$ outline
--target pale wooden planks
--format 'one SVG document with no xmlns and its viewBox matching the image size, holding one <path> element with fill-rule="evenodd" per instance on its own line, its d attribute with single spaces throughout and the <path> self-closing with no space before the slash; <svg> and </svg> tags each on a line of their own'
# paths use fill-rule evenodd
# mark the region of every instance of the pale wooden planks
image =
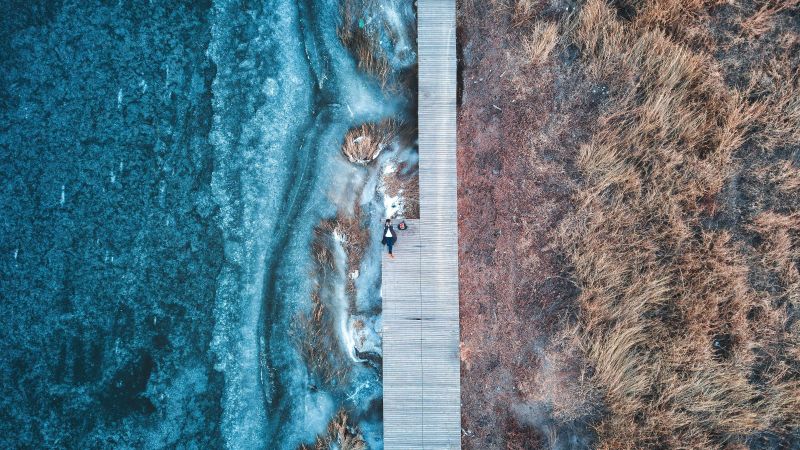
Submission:
<svg viewBox="0 0 800 450">
<path fill-rule="evenodd" d="M 383 337 L 384 448 L 403 448 L 410 449 L 423 448 L 422 433 L 423 352 L 422 339 L 422 304 L 420 270 L 421 254 L 420 229 L 418 220 L 407 220 L 408 230 L 398 232 L 398 240 L 394 249 L 395 259 L 389 259 L 385 253 L 382 260 Z"/>
<path fill-rule="evenodd" d="M 456 208 L 456 86 L 455 0 L 418 0 L 419 113 L 420 221 L 410 221 L 410 231 L 401 234 L 396 249 L 396 260 L 383 260 L 384 443 L 386 449 L 454 449 L 460 447 L 460 392 L 457 213 Z"/>
</svg>

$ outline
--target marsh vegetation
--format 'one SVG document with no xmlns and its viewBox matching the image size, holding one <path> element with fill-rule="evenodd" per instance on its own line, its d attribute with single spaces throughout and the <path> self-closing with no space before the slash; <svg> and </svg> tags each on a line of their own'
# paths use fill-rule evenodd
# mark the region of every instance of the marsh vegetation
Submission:
<svg viewBox="0 0 800 450">
<path fill-rule="evenodd" d="M 306 439 L 303 448 L 328 449 L 382 448 L 381 369 L 380 229 L 384 218 L 393 213 L 386 209 L 386 191 L 382 188 L 384 169 L 402 154 L 416 153 L 415 116 L 416 94 L 410 73 L 415 72 L 416 54 L 412 32 L 415 23 L 414 10 L 409 4 L 400 1 L 348 0 L 337 3 L 341 17 L 335 29 L 342 46 L 342 54 L 348 57 L 345 65 L 363 79 L 364 85 L 355 87 L 353 101 L 337 105 L 352 122 L 330 141 L 335 142 L 329 167 L 331 178 L 324 195 L 331 206 L 322 213 L 313 229 L 314 237 L 310 244 L 311 259 L 307 275 L 310 284 L 309 299 L 292 319 L 292 338 L 305 366 L 309 389 L 314 392 L 323 392 L 338 400 L 319 420 L 325 427 L 318 427 L 316 441 Z M 361 105 L 358 90 L 365 87 L 380 93 L 383 102 Z M 414 158 L 408 161 L 414 170 L 417 162 Z"/>
<path fill-rule="evenodd" d="M 559 213 L 538 218 L 536 207 L 520 204 L 497 215 L 510 215 L 508 227 L 517 232 L 513 249 L 519 260 L 492 259 L 466 254 L 488 271 L 514 270 L 514 289 L 495 288 L 499 304 L 513 306 L 515 318 L 496 321 L 509 334 L 532 328 L 534 352 L 498 361 L 509 376 L 509 391 L 500 398 L 482 397 L 501 414 L 505 435 L 499 442 L 573 443 L 600 448 L 786 448 L 798 445 L 800 421 L 800 272 L 798 172 L 800 165 L 800 46 L 797 1 L 729 2 L 694 0 L 616 1 L 591 0 L 578 4 L 496 0 L 486 7 L 465 2 L 470 15 L 481 8 L 508 33 L 488 45 L 507 45 L 497 91 L 498 117 L 479 120 L 516 125 L 517 129 L 502 133 L 523 150 L 507 154 L 467 148 L 467 157 L 499 161 L 497 185 L 542 185 L 546 170 L 562 174 L 560 190 L 540 192 Z M 471 346 L 470 329 L 481 326 L 466 322 L 466 386 L 499 370 L 481 365 L 477 337 Z M 480 430 L 481 413 L 467 410 L 464 423 L 475 436 L 474 448 L 498 443 Z M 463 95 L 467 109 L 484 102 L 480 88 L 465 78 Z M 462 23 L 478 37 L 479 20 L 463 16 Z M 461 38 L 467 52 L 491 51 Z M 505 180 L 507 171 L 525 172 L 523 181 Z M 541 118 L 541 114 L 555 115 L 572 129 Z M 474 73 L 488 74 L 476 57 Z M 531 230 L 545 233 L 546 245 Z M 475 301 L 489 301 L 491 291 Z M 468 179 L 475 171 L 463 168 Z"/>
<path fill-rule="evenodd" d="M 377 123 L 365 123 L 348 131 L 344 138 L 344 142 L 342 146 L 342 153 L 352 162 L 363 166 L 376 159 L 379 155 L 392 141 L 397 133 L 397 122 L 393 119 L 389 118 Z"/>
</svg>

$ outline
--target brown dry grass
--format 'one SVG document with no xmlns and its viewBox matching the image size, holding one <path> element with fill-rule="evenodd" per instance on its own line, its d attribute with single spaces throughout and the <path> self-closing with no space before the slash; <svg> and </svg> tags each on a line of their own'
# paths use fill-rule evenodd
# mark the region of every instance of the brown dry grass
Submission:
<svg viewBox="0 0 800 450">
<path fill-rule="evenodd" d="M 340 15 L 343 20 L 337 29 L 337 33 L 342 43 L 352 53 L 356 60 L 359 69 L 371 74 L 377 78 L 384 88 L 387 84 L 391 70 L 388 58 L 380 44 L 380 38 L 379 29 L 368 25 L 363 27 L 359 26 L 357 19 L 369 15 L 370 9 L 376 8 L 375 1 L 356 2 L 352 0 L 344 0 L 340 6 Z M 385 30 L 392 30 L 388 24 L 382 23 L 378 25 Z"/>
<path fill-rule="evenodd" d="M 465 71 L 464 99 L 472 107 L 459 127 L 473 131 L 460 146 L 460 179 L 483 175 L 494 160 L 482 150 L 502 141 L 492 182 L 503 183 L 503 172 L 514 166 L 507 156 L 528 142 L 532 162 L 519 185 L 544 185 L 537 175 L 544 155 L 557 161 L 558 143 L 574 136 L 547 125 L 550 116 L 571 120 L 585 112 L 565 101 L 547 109 L 548 90 L 566 85 L 568 93 L 594 104 L 591 132 L 574 146 L 577 187 L 570 205 L 577 210 L 563 218 L 557 240 L 580 292 L 574 303 L 565 295 L 564 316 L 546 322 L 532 304 L 546 309 L 548 298 L 530 287 L 541 283 L 546 255 L 530 243 L 541 239 L 527 225 L 548 214 L 535 206 L 495 209 L 506 197 L 520 195 L 520 188 L 487 195 L 470 184 L 458 191 L 471 225 L 493 224 L 495 235 L 466 230 L 459 256 L 477 269 L 462 268 L 462 318 L 462 377 L 466 447 L 490 448 L 503 434 L 507 448 L 518 448 L 532 429 L 553 446 L 558 438 L 551 424 L 588 421 L 596 432 L 596 448 L 794 448 L 800 435 L 800 246 L 800 107 L 800 42 L 796 27 L 797 1 L 637 0 L 579 2 L 577 14 L 562 13 L 566 2 L 548 2 L 518 13 L 514 0 L 493 0 L 482 10 L 475 1 L 469 11 L 487 11 L 488 20 L 462 16 L 473 37 L 463 48 L 466 61 L 484 45 L 481 34 L 498 26 L 513 37 L 497 42 Z M 534 419 L 511 428 L 495 416 L 510 414 L 504 406 L 533 401 L 547 404 L 546 427 Z M 503 220 L 524 224 L 514 232 L 514 246 L 504 246 L 498 236 Z M 508 307 L 507 286 L 518 286 L 529 299 Z M 505 97 L 481 85 L 496 82 L 515 91 Z M 513 345 L 518 339 L 539 349 L 533 356 Z M 510 127 L 507 118 L 531 110 L 536 112 Z M 500 68 L 489 55 L 511 48 Z M 503 340 L 482 339 L 502 326 Z M 516 255 L 513 265 L 502 260 L 506 252 Z M 516 352 L 519 360 L 507 362 L 509 351 Z M 546 339 L 536 332 L 551 326 Z M 479 186 L 494 193 L 491 182 Z"/>
<path fill-rule="evenodd" d="M 509 16 L 512 26 L 516 28 L 519 27 L 523 28 L 531 22 L 541 10 L 544 3 L 542 0 L 491 0 L 488 2 L 492 14 L 497 17 Z"/>
<path fill-rule="evenodd" d="M 713 50 L 716 46 L 710 32 L 709 25 L 710 19 L 709 10 L 723 4 L 727 3 L 727 0 L 653 0 L 639 3 L 634 7 L 638 10 L 635 17 L 635 25 L 643 29 L 657 29 L 662 30 L 674 40 L 693 48 L 701 48 L 707 51 Z"/>
<path fill-rule="evenodd" d="M 766 432 L 781 435 L 800 427 L 800 362 L 797 357 L 798 328 L 789 317 L 800 299 L 798 291 L 797 215 L 761 214 L 750 226 L 765 242 L 755 253 L 763 255 L 761 262 L 753 261 L 745 244 L 734 237 L 735 231 L 705 228 L 704 220 L 736 170 L 735 152 L 750 139 L 765 150 L 798 143 L 797 68 L 784 61 L 768 66 L 774 82 L 756 93 L 757 82 L 745 96 L 724 83 L 715 59 L 686 45 L 699 42 L 710 48 L 711 37 L 687 32 L 691 25 L 684 16 L 702 16 L 715 2 L 647 1 L 636 19 L 625 24 L 604 1 L 589 0 L 579 14 L 573 36 L 586 58 L 587 73 L 610 86 L 611 96 L 593 138 L 579 150 L 577 163 L 584 182 L 575 199 L 580 210 L 563 222 L 560 242 L 573 266 L 575 280 L 581 288 L 576 333 L 591 368 L 590 382 L 601 392 L 607 412 L 595 426 L 601 448 L 714 448 L 745 443 L 750 436 Z M 776 286 L 770 292 L 752 287 L 751 272 L 760 264 L 775 272 Z M 777 181 L 794 190 L 794 176 L 790 173 Z"/>
<path fill-rule="evenodd" d="M 791 147 L 800 144 L 800 96 L 800 67 L 785 58 L 770 60 L 752 74 L 750 87 L 751 95 L 759 97 L 757 105 L 763 112 L 757 116 L 760 129 L 753 139 L 762 149 L 773 149 L 781 147 Z"/>
<path fill-rule="evenodd" d="M 393 119 L 389 118 L 377 123 L 365 123 L 348 131 L 344 138 L 344 142 L 342 146 L 342 153 L 352 162 L 356 164 L 365 165 L 377 158 L 380 153 L 394 138 L 397 134 L 398 130 L 398 123 Z"/>
<path fill-rule="evenodd" d="M 346 254 L 345 273 L 349 274 L 358 268 L 369 238 L 369 231 L 362 227 L 362 210 L 356 205 L 351 215 L 340 212 L 336 218 L 321 221 L 314 231 L 315 237 L 311 244 L 314 263 L 312 275 L 317 281 L 311 295 L 311 309 L 309 313 L 301 313 L 294 319 L 292 331 L 293 338 L 313 376 L 324 386 L 338 385 L 346 378 L 349 366 L 339 361 L 340 353 L 338 338 L 335 334 L 336 327 L 334 315 L 329 309 L 323 295 L 322 283 L 328 282 L 328 275 L 336 269 L 336 263 L 331 247 L 334 243 L 335 236 L 339 237 Z M 354 303 L 355 287 L 353 278 L 347 277 L 347 290 L 351 307 Z"/>
<path fill-rule="evenodd" d="M 335 223 L 332 221 L 326 220 L 319 223 L 314 231 L 315 237 L 312 243 L 312 254 L 317 264 L 316 272 L 320 272 L 334 268 L 334 257 L 329 247 L 327 239 L 335 228 Z"/>
<path fill-rule="evenodd" d="M 796 195 L 800 190 L 800 168 L 795 166 L 791 161 L 784 161 L 762 167 L 755 170 L 754 175 L 761 180 L 761 182 L 768 186 L 774 186 L 780 193 L 790 195 Z"/>
<path fill-rule="evenodd" d="M 537 12 L 539 12 L 542 2 L 539 0 L 513 0 L 513 23 L 516 27 L 522 25 L 532 20 Z"/>
<path fill-rule="evenodd" d="M 559 43 L 561 27 L 565 24 L 550 22 L 536 22 L 528 35 L 522 38 L 518 46 L 513 50 L 506 53 L 506 70 L 509 74 L 511 84 L 516 92 L 517 99 L 523 100 L 533 91 L 540 88 L 539 83 L 532 82 L 531 77 L 543 66 L 547 64 Z"/>
<path fill-rule="evenodd" d="M 773 0 L 764 2 L 761 5 L 753 14 L 739 21 L 743 34 L 750 38 L 761 36 L 770 31 L 776 24 L 776 17 L 780 12 L 800 7 L 800 0 Z"/>
<path fill-rule="evenodd" d="M 529 37 L 523 41 L 521 58 L 531 64 L 539 64 L 545 61 L 551 54 L 557 43 L 558 37 L 558 25 L 554 23 L 539 22 L 534 27 Z"/>
<path fill-rule="evenodd" d="M 366 450 L 366 442 L 360 434 L 355 426 L 349 423 L 347 412 L 341 409 L 334 418 L 330 421 L 326 434 L 322 436 L 318 437 L 313 447 L 301 445 L 301 450 L 327 450 L 331 449 L 346 450 Z"/>
<path fill-rule="evenodd" d="M 300 313 L 293 322 L 292 335 L 308 368 L 317 383 L 323 386 L 331 386 L 340 384 L 347 377 L 347 366 L 341 364 L 336 357 L 339 353 L 339 346 L 335 332 L 336 328 L 333 315 L 321 299 L 318 288 L 311 294 L 312 305 L 310 313 Z"/>
<path fill-rule="evenodd" d="M 363 218 L 361 208 L 355 204 L 352 216 L 340 211 L 336 219 L 335 232 L 342 237 L 342 244 L 347 257 L 347 264 L 346 273 L 349 275 L 359 269 L 363 256 L 369 240 L 369 230 L 363 226 Z M 348 276 L 347 286 L 347 290 L 352 296 L 355 292 L 355 280 Z"/>
<path fill-rule="evenodd" d="M 419 191 L 418 170 L 409 170 L 407 164 L 403 163 L 398 165 L 397 170 L 391 173 L 383 175 L 382 180 L 385 187 L 386 195 L 393 197 L 398 196 L 402 197 L 404 206 L 403 211 L 403 217 L 411 219 L 419 218 Z"/>
</svg>

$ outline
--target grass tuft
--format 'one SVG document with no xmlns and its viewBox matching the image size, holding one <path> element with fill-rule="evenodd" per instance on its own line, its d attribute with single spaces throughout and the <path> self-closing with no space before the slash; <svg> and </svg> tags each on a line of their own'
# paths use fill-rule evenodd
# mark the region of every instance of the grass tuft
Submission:
<svg viewBox="0 0 800 450">
<path fill-rule="evenodd" d="M 398 127 L 396 120 L 390 118 L 377 123 L 365 123 L 348 131 L 344 138 L 344 142 L 342 146 L 342 153 L 353 163 L 362 165 L 366 165 L 377 158 L 380 153 L 394 138 L 397 135 Z"/>
<path fill-rule="evenodd" d="M 380 29 L 391 30 L 391 26 L 385 23 L 375 26 L 371 24 L 359 23 L 359 19 L 369 15 L 370 10 L 376 8 L 375 1 L 368 0 L 362 5 L 356 5 L 353 0 L 344 0 L 340 6 L 340 15 L 343 21 L 337 29 L 337 34 L 344 45 L 352 54 L 356 60 L 358 68 L 376 77 L 383 88 L 387 84 L 391 70 L 388 58 L 380 42 L 381 37 Z"/>
<path fill-rule="evenodd" d="M 550 56 L 558 41 L 558 25 L 554 23 L 544 22 L 539 22 L 534 27 L 529 37 L 522 42 L 522 46 L 521 53 L 518 57 L 529 64 L 536 65 L 542 64 Z"/>
<path fill-rule="evenodd" d="M 365 450 L 367 446 L 366 442 L 358 431 L 356 427 L 350 423 L 346 410 L 340 410 L 329 423 L 326 435 L 318 437 L 313 447 L 301 445 L 301 450 L 327 450 L 331 449 L 344 450 Z"/>
<path fill-rule="evenodd" d="M 365 251 L 368 245 L 369 237 L 369 230 L 363 226 L 363 218 L 362 211 L 359 205 L 355 205 L 354 210 L 352 215 L 348 215 L 341 212 L 337 215 L 335 232 L 342 237 L 342 242 L 347 258 L 347 264 L 346 273 L 349 274 L 355 273 L 359 268 Z M 355 278 L 348 276 L 347 287 L 348 292 L 352 295 L 355 293 Z"/>
</svg>

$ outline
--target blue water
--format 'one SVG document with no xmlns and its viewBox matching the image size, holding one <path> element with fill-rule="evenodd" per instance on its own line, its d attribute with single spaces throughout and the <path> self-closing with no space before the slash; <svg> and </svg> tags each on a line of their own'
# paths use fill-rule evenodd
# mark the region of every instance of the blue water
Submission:
<svg viewBox="0 0 800 450">
<path fill-rule="evenodd" d="M 314 384 L 290 334 L 292 321 L 310 306 L 310 243 L 319 220 L 332 216 L 357 194 L 343 190 L 344 178 L 374 179 L 370 171 L 348 168 L 338 150 L 346 130 L 364 121 L 403 114 L 411 100 L 396 92 L 383 91 L 375 80 L 357 71 L 353 60 L 336 35 L 339 6 L 336 0 L 312 0 L 159 2 L 153 1 L 14 2 L 0 16 L 0 49 L 3 55 L 0 89 L 0 176 L 2 180 L 0 235 L 0 350 L 5 355 L 0 365 L 0 448 L 293 448 L 313 441 L 340 407 L 348 410 L 372 448 L 380 448 L 380 370 L 362 360 L 353 361 L 346 384 L 324 389 Z M 362 266 L 358 305 L 379 326 L 377 253 L 381 250 L 373 241 Z M 384 6 L 397 23 L 413 21 L 411 5 L 387 0 Z M 361 193 L 361 203 L 377 228 L 381 202 Z M 408 67 L 414 60 L 406 53 L 391 60 L 395 67 Z"/>
</svg>

